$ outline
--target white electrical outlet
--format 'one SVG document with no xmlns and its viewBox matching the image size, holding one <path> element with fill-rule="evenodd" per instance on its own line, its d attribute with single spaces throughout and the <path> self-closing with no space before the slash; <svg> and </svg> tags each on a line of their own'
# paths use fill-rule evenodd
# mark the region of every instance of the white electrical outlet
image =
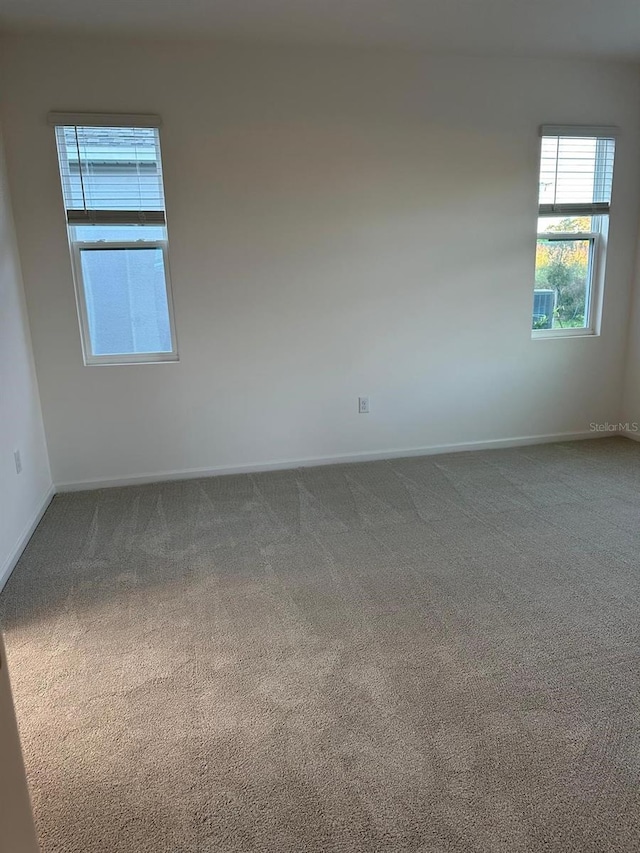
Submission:
<svg viewBox="0 0 640 853">
<path fill-rule="evenodd" d="M 369 414 L 370 410 L 369 396 L 360 396 L 358 399 L 358 412 L 361 414 Z"/>
<path fill-rule="evenodd" d="M 20 474 L 22 470 L 21 454 L 19 450 L 14 450 L 14 459 L 16 474 Z"/>
</svg>

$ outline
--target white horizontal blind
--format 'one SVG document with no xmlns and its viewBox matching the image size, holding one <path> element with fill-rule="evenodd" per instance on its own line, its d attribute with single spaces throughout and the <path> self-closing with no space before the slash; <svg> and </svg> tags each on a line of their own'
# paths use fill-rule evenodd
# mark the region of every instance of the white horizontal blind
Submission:
<svg viewBox="0 0 640 853">
<path fill-rule="evenodd" d="M 163 224 L 166 220 L 158 129 L 153 127 L 65 125 L 56 127 L 56 137 L 65 208 L 68 224 Z"/>
<path fill-rule="evenodd" d="M 543 132 L 541 146 L 539 201 L 539 214 L 576 215 L 594 215 L 609 213 L 611 198 L 615 150 L 615 139 L 612 133 L 606 136 L 548 135 Z"/>
<path fill-rule="evenodd" d="M 152 114 L 133 114 L 91 113 L 84 112 L 79 113 L 51 111 L 47 116 L 47 124 L 55 126 L 70 126 L 74 125 L 88 127 L 148 127 L 159 128 L 162 124 L 160 116 Z"/>
</svg>

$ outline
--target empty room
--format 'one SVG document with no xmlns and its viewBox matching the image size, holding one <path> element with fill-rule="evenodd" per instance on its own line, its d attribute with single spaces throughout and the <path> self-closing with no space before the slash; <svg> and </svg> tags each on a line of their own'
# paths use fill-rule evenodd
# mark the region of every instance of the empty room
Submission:
<svg viewBox="0 0 640 853">
<path fill-rule="evenodd" d="M 55 0 L 0 0 L 0 853 L 627 853 L 640 847 L 640 11 L 636 0 L 209 0 Z"/>
</svg>

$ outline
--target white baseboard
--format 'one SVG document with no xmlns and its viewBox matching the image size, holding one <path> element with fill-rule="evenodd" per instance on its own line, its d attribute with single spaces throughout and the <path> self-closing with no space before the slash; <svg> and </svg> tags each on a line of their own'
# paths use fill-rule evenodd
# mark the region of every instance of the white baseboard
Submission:
<svg viewBox="0 0 640 853">
<path fill-rule="evenodd" d="M 640 432 L 629 430 L 625 430 L 620 434 L 625 437 L 637 442 L 640 442 Z"/>
<path fill-rule="evenodd" d="M 180 480 L 234 474 L 281 470 L 336 464 L 383 460 L 387 459 L 468 451 L 506 448 L 519 446 L 607 437 L 607 434 L 590 431 L 551 434 L 428 446 L 424 447 L 382 450 L 373 452 L 356 452 L 324 457 L 314 457 L 302 459 L 289 459 L 266 462 L 193 469 L 174 470 L 134 475 L 126 477 L 66 482 L 55 484 L 56 492 L 64 492 L 146 484 L 164 481 Z"/>
<path fill-rule="evenodd" d="M 3 589 L 25 548 L 57 491 L 52 484 L 39 503 L 37 509 L 11 552 L 0 568 L 0 592 Z"/>
</svg>

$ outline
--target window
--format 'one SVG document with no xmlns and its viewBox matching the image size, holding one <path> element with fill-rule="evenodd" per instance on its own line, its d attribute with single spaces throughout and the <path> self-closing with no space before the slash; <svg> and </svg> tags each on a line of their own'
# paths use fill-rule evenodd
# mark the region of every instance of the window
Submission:
<svg viewBox="0 0 640 853">
<path fill-rule="evenodd" d="M 614 163 L 616 130 L 612 128 L 542 126 L 541 131 L 541 144 L 538 230 L 532 324 L 534 338 L 558 335 L 593 334 L 597 332 L 605 262 Z"/>
<path fill-rule="evenodd" d="M 168 264 L 168 244 L 158 126 L 160 121 L 150 116 L 54 115 L 48 116 L 55 129 L 60 172 L 82 337 L 85 364 L 118 364 L 177 360 L 177 352 Z"/>
</svg>

